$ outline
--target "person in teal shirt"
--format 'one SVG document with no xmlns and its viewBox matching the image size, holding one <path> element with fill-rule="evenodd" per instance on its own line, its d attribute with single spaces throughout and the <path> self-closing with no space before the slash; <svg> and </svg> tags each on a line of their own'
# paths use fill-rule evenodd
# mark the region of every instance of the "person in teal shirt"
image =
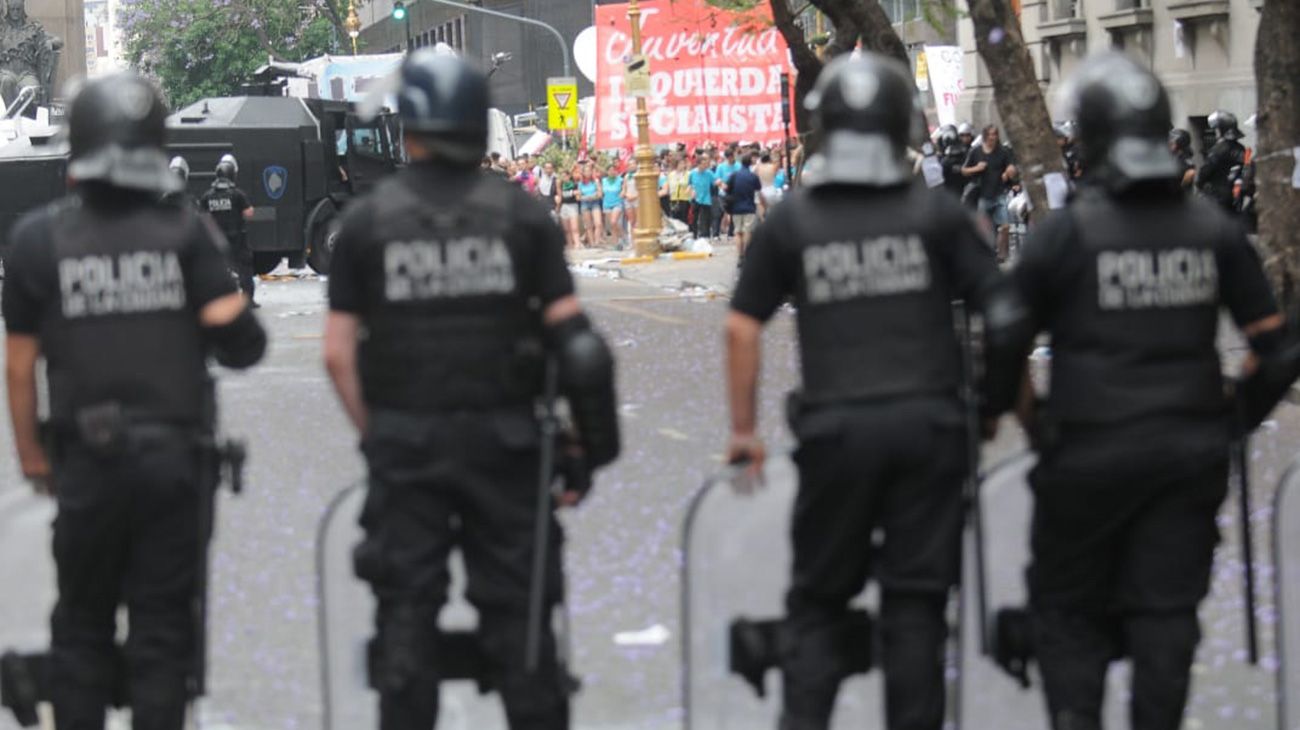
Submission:
<svg viewBox="0 0 1300 730">
<path fill-rule="evenodd" d="M 690 173 L 690 184 L 694 193 L 691 208 L 691 216 L 694 223 L 694 230 L 696 238 L 708 238 L 711 232 L 712 207 L 717 179 L 716 173 L 710 168 L 708 157 L 700 156 L 696 169 Z"/>
<path fill-rule="evenodd" d="M 741 166 L 736 159 L 735 147 L 730 147 L 724 151 L 724 161 L 717 164 L 715 170 L 716 186 L 720 192 L 714 197 L 712 216 L 712 236 L 716 238 L 720 237 L 724 225 L 728 225 L 728 216 L 723 204 L 726 182 Z"/>
<path fill-rule="evenodd" d="M 594 176 L 589 165 L 583 167 L 582 175 L 579 179 L 579 202 L 582 221 L 586 234 L 586 245 L 594 248 L 600 246 L 603 242 L 603 218 L 601 212 L 601 189 L 599 178 Z"/>
<path fill-rule="evenodd" d="M 616 240 L 617 248 L 621 249 L 626 247 L 626 232 L 623 222 L 623 179 L 612 166 L 603 173 L 601 184 L 603 194 L 602 205 L 608 235 Z"/>
</svg>

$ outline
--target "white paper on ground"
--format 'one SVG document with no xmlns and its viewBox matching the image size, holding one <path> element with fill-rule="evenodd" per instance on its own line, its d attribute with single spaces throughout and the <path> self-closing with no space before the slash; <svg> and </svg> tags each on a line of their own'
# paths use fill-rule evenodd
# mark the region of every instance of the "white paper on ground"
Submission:
<svg viewBox="0 0 1300 730">
<path fill-rule="evenodd" d="M 671 637 L 671 632 L 661 624 L 656 624 L 644 630 L 620 632 L 614 635 L 614 641 L 618 646 L 658 646 L 667 642 Z"/>
</svg>

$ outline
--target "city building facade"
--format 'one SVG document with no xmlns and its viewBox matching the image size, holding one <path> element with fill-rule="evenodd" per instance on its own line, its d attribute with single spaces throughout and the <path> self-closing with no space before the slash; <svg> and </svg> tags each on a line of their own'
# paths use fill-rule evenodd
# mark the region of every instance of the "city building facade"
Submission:
<svg viewBox="0 0 1300 730">
<path fill-rule="evenodd" d="M 56 37 L 64 41 L 55 78 L 56 95 L 61 95 L 61 91 L 68 79 L 83 76 L 86 68 L 86 36 L 83 0 L 26 0 L 25 6 L 29 19 L 39 23 L 49 35 Z"/>
<path fill-rule="evenodd" d="M 1063 120 L 1067 114 L 1062 97 L 1062 82 L 1089 53 L 1115 48 L 1127 53 L 1152 69 L 1164 82 L 1170 93 L 1175 125 L 1191 130 L 1196 145 L 1201 145 L 1208 115 L 1217 109 L 1230 110 L 1243 123 L 1255 113 L 1256 95 L 1253 61 L 1262 0 L 1022 0 L 1020 16 L 1022 30 L 1054 119 Z M 958 113 L 977 124 L 998 121 L 988 72 L 976 51 L 973 23 L 966 17 L 958 23 L 958 40 L 965 52 L 965 92 Z M 1255 130 L 1243 124 L 1247 146 L 1251 146 Z"/>
<path fill-rule="evenodd" d="M 545 29 L 425 0 L 405 0 L 413 46 L 417 48 L 444 42 L 486 70 L 493 68 L 493 56 L 508 54 L 509 60 L 501 60 L 490 78 L 494 105 L 510 114 L 520 114 L 546 103 L 546 79 L 563 75 L 563 57 L 559 41 Z M 571 55 L 574 40 L 582 30 L 593 24 L 593 0 L 478 0 L 470 4 L 488 9 L 544 22 L 556 28 Z M 357 8 L 363 26 L 358 41 L 362 53 L 401 52 L 406 46 L 406 24 L 391 18 L 395 0 L 369 0 Z M 581 97 L 593 93 L 592 84 L 570 63 L 570 75 L 577 77 Z"/>
<path fill-rule="evenodd" d="M 86 73 L 88 77 L 100 76 L 125 69 L 122 59 L 121 37 L 116 24 L 119 0 L 85 0 L 85 14 Z"/>
</svg>

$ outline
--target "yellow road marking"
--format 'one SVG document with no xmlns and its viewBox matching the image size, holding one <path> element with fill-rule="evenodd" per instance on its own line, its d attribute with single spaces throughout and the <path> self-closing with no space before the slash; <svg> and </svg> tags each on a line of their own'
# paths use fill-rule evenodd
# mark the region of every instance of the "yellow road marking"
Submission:
<svg viewBox="0 0 1300 730">
<path fill-rule="evenodd" d="M 608 300 L 592 302 L 593 304 L 627 314 L 639 316 L 663 323 L 682 326 L 690 324 L 688 320 L 676 317 L 654 313 L 623 303 L 617 301 Z"/>
</svg>

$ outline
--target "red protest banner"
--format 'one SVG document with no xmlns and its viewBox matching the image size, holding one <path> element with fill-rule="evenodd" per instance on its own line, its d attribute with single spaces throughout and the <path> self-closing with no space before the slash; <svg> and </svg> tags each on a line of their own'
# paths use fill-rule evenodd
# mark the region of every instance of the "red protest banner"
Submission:
<svg viewBox="0 0 1300 730">
<path fill-rule="evenodd" d="M 794 73 L 784 39 L 772 24 L 769 5 L 763 1 L 752 11 L 736 12 L 715 8 L 701 0 L 644 0 L 640 2 L 643 52 L 651 72 L 648 106 L 652 144 L 748 141 L 767 143 L 781 141 L 783 134 L 780 75 L 784 72 Z M 596 90 L 597 148 L 627 148 L 636 143 L 636 99 L 628 96 L 624 70 L 632 54 L 632 42 L 626 4 L 596 6 L 598 65 Z"/>
</svg>

